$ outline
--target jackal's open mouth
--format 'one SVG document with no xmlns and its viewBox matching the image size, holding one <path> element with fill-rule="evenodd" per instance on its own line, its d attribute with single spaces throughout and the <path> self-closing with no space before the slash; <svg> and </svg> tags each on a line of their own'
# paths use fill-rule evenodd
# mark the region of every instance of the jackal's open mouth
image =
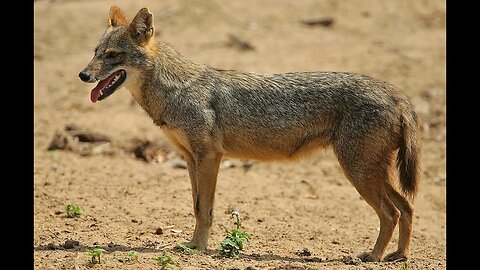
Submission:
<svg viewBox="0 0 480 270">
<path fill-rule="evenodd" d="M 102 100 L 114 93 L 119 86 L 123 83 L 126 78 L 126 71 L 124 70 L 119 70 L 113 73 L 105 79 L 100 81 L 94 89 L 92 89 L 91 94 L 91 100 L 94 104 L 97 100 Z"/>
</svg>

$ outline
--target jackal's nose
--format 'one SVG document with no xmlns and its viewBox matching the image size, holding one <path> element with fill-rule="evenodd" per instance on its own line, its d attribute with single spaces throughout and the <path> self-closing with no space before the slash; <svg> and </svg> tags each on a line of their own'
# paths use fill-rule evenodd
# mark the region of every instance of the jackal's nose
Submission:
<svg viewBox="0 0 480 270">
<path fill-rule="evenodd" d="M 88 72 L 83 71 L 79 73 L 79 76 L 82 81 L 87 82 L 90 80 L 91 76 Z"/>
</svg>

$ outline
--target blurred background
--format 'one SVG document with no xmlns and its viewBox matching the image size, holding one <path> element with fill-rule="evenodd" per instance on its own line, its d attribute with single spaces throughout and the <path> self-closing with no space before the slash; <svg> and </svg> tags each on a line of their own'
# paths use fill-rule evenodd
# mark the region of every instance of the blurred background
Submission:
<svg viewBox="0 0 480 270">
<path fill-rule="evenodd" d="M 345 71 L 364 74 L 393 83 L 410 96 L 421 119 L 424 141 L 422 183 L 416 206 L 411 269 L 445 269 L 445 109 L 446 1 L 426 0 L 385 1 L 379 0 L 322 1 L 306 0 L 222 1 L 218 0 L 114 1 L 36 0 L 34 4 L 34 124 L 35 267 L 39 269 L 66 267 L 88 268 L 87 248 L 105 246 L 109 252 L 104 267 L 130 269 L 154 267 L 151 256 L 160 254 L 159 248 L 192 237 L 194 222 L 188 176 L 183 160 L 170 146 L 161 132 L 125 89 L 121 89 L 104 101 L 94 104 L 89 99 L 92 84 L 83 84 L 77 75 L 92 58 L 95 46 L 107 27 L 108 13 L 111 5 L 118 5 L 130 21 L 141 7 L 147 6 L 154 15 L 156 39 L 167 43 L 192 61 L 218 68 L 267 73 L 301 71 Z M 212 254 L 189 257 L 175 253 L 185 269 L 205 267 L 272 268 L 293 267 L 321 269 L 351 269 L 341 258 L 344 254 L 354 255 L 371 248 L 377 236 L 378 218 L 348 182 L 332 153 L 326 150 L 298 163 L 267 163 L 225 160 L 219 175 L 214 224 L 211 241 Z M 234 261 L 227 261 L 215 256 L 217 246 L 231 222 L 228 211 L 233 209 L 240 211 L 245 220 L 242 225 L 255 236 L 244 257 Z M 141 251 L 138 263 L 129 266 L 112 259 L 117 254 L 136 248 Z M 68 203 L 78 204 L 83 210 L 82 218 L 74 220 L 66 218 L 62 212 Z M 47 249 L 47 244 L 61 245 L 67 239 L 77 239 L 81 245 L 71 249 Z M 307 248 L 324 262 L 303 260 L 294 252 Z M 160 235 L 155 233 L 157 229 L 173 225 L 180 233 L 168 231 Z M 396 232 L 388 251 L 394 251 L 398 236 Z M 384 264 L 385 269 L 399 269 L 398 265 Z"/>
</svg>

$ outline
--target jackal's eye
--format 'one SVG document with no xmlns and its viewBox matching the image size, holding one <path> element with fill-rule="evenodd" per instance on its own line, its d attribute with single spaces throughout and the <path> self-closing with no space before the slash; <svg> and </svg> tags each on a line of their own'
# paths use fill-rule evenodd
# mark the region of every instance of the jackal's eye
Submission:
<svg viewBox="0 0 480 270">
<path fill-rule="evenodd" d="M 118 52 L 110 51 L 105 54 L 105 58 L 110 59 L 116 58 L 120 53 Z"/>
</svg>

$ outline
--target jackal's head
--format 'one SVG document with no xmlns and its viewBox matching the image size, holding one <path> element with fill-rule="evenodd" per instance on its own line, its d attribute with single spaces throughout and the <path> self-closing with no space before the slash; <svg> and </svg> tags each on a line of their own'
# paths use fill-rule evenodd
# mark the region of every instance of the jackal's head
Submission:
<svg viewBox="0 0 480 270">
<path fill-rule="evenodd" d="M 154 28 L 153 17 L 147 8 L 142 8 L 137 14 L 131 23 L 129 24 L 122 11 L 116 6 L 112 6 L 109 14 L 108 27 L 95 49 L 93 58 L 83 71 L 79 73 L 80 79 L 85 82 L 92 83 L 99 81 L 96 87 L 91 90 L 91 101 L 95 103 L 98 100 L 102 100 L 114 93 L 118 88 L 124 84 L 133 83 L 132 80 L 138 80 L 138 73 L 148 60 L 148 47 L 154 33 Z"/>
</svg>

